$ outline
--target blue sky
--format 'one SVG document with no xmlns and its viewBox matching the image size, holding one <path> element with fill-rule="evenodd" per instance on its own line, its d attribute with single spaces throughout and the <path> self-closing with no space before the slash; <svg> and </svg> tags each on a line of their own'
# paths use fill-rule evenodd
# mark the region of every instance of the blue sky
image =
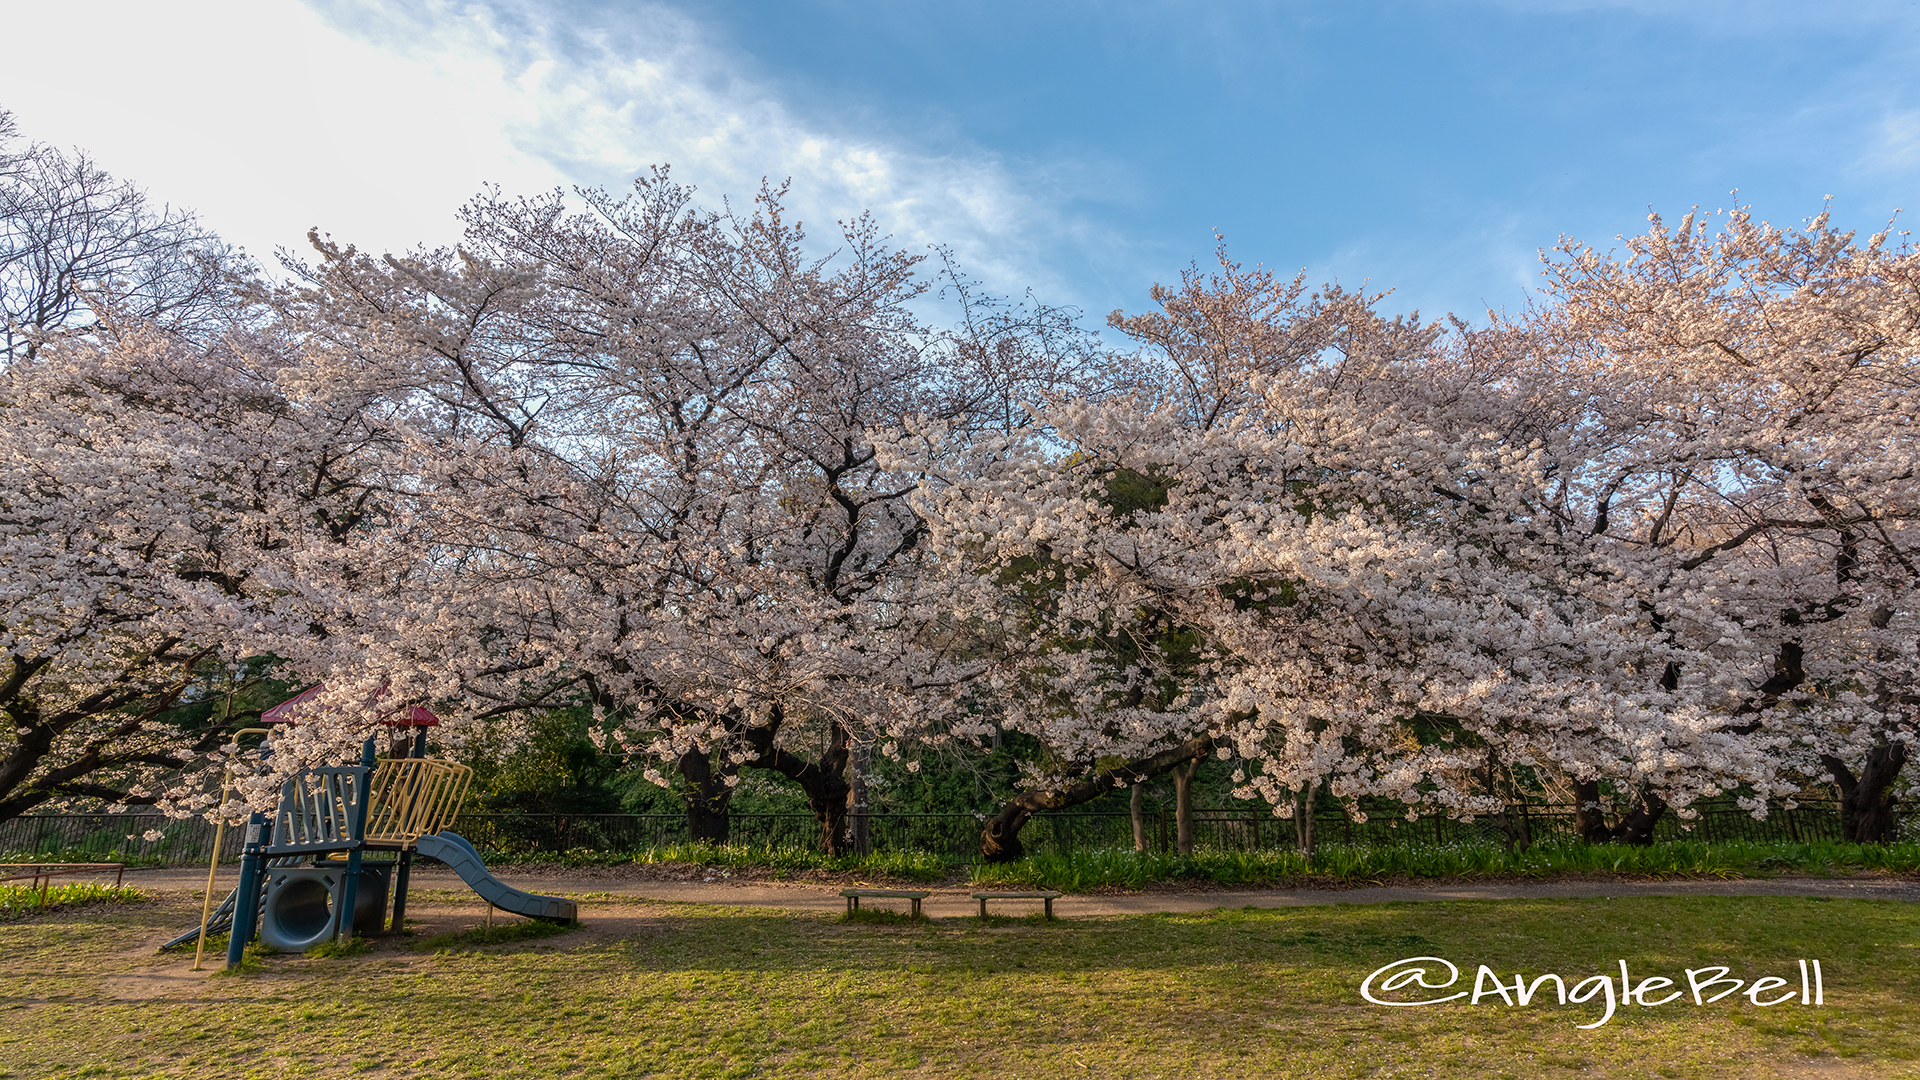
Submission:
<svg viewBox="0 0 1920 1080">
<path fill-rule="evenodd" d="M 749 197 L 762 177 L 793 177 L 795 206 L 817 227 L 866 207 L 906 246 L 946 243 L 989 285 L 1103 313 L 1145 305 L 1147 287 L 1210 255 L 1216 228 L 1239 259 L 1395 291 L 1390 308 L 1467 314 L 1524 303 L 1541 248 L 1565 232 L 1601 247 L 1642 228 L 1649 205 L 1671 215 L 1743 201 L 1777 222 L 1809 217 L 1829 194 L 1843 224 L 1874 230 L 1920 189 L 1920 3 L 1645 2 L 1147 3 L 795 0 L 785 3 L 492 2 L 405 4 L 366 0 L 209 0 L 165 5 L 107 2 L 89 6 L 89 70 L 55 50 L 12 56 L 0 72 L 0 99 L 32 137 L 88 147 L 110 168 L 188 206 L 256 253 L 298 244 L 310 224 L 374 249 L 454 240 L 451 210 L 486 181 L 517 192 L 575 183 L 622 185 L 648 163 L 666 162 L 710 197 Z M 60 41 L 66 15 L 10 15 L 23 40 Z"/>
</svg>

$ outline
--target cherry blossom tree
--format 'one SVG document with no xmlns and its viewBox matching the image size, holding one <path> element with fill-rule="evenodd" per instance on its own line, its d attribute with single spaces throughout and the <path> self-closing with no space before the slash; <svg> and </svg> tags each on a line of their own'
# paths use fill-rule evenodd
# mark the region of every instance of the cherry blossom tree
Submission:
<svg viewBox="0 0 1920 1080">
<path fill-rule="evenodd" d="M 251 644 L 261 621 L 262 564 L 277 564 L 310 542 L 326 542 L 365 524 L 372 487 L 353 471 L 356 450 L 367 438 L 364 401 L 294 400 L 275 382 L 275 343 L 241 329 L 210 345 L 108 315 L 106 338 L 58 343 L 0 366 L 0 471 L 0 705 L 8 724 L 0 740 L 0 819 L 72 797 L 150 804 L 195 792 L 179 775 L 216 755 L 241 720 L 272 703 L 274 667 Z"/>
<path fill-rule="evenodd" d="M 1864 841 L 1888 836 L 1892 786 L 1915 740 L 1914 520 L 1916 511 L 1915 379 L 1920 359 L 1920 256 L 1885 231 L 1859 244 L 1823 213 L 1798 228 L 1775 229 L 1741 208 L 1717 216 L 1689 214 L 1673 229 L 1658 217 L 1617 256 L 1564 242 L 1547 268 L 1547 302 L 1530 319 L 1526 377 L 1552 408 L 1542 427 L 1560 431 L 1553 454 L 1560 485 L 1547 509 L 1561 531 L 1593 538 L 1595 573 L 1634 596 L 1648 631 L 1692 650 L 1696 661 L 1663 667 L 1661 679 L 1727 682 L 1736 726 L 1755 735 L 1777 734 L 1780 765 L 1812 779 L 1825 773 L 1839 790 L 1846 838 Z M 1599 795 L 1589 780 L 1580 797 L 1591 808 Z"/>
<path fill-rule="evenodd" d="M 87 297 L 95 314 L 12 315 L 23 335 L 0 370 L 1 704 L 0 817 L 75 795 L 206 809 L 206 792 L 162 776 L 222 756 L 232 721 L 265 656 L 330 689 L 243 787 L 257 806 L 286 771 L 342 756 L 395 703 L 442 705 L 450 742 L 485 721 L 558 705 L 592 705 L 601 741 L 685 797 L 695 838 L 725 839 L 728 797 L 743 768 L 773 770 L 805 791 L 829 852 L 845 844 L 850 771 L 865 753 L 1023 731 L 1046 747 L 1026 786 L 985 825 L 983 855 L 1016 858 L 1025 820 L 1214 756 L 1234 762 L 1237 794 L 1294 815 L 1323 791 L 1357 815 L 1367 799 L 1458 815 L 1495 813 L 1523 798 L 1521 775 L 1566 782 L 1588 838 L 1645 842 L 1664 815 L 1731 792 L 1753 813 L 1813 782 L 1835 784 L 1850 840 L 1886 836 L 1891 792 L 1916 738 L 1914 367 L 1920 304 L 1912 246 L 1833 230 L 1826 215 L 1785 231 L 1736 212 L 1652 227 L 1617 256 L 1564 242 L 1533 310 L 1483 326 L 1384 317 L 1372 297 L 1232 263 L 1153 291 L 1153 309 L 1109 321 L 1135 348 L 1103 355 L 1057 309 L 994 302 L 946 268 L 958 329 L 931 330 L 926 268 L 858 218 L 824 256 L 770 188 L 747 210 L 704 210 L 661 170 L 621 196 L 595 191 L 469 203 L 461 248 L 376 258 L 321 236 L 292 281 L 148 302 L 194 276 L 157 255 L 113 270 L 58 272 L 14 293 Z M 66 160 L 37 148 L 5 159 L 4 183 L 30 190 Z M 190 220 L 141 212 L 121 216 L 199 258 Z"/>
<path fill-rule="evenodd" d="M 1158 375 L 1128 401 L 1051 408 L 1035 429 L 999 442 L 958 441 L 926 428 L 922 452 L 945 482 L 920 498 L 947 566 L 965 567 L 974 620 L 1011 629 L 1001 663 L 1006 721 L 1055 748 L 1060 769 L 997 816 L 982 844 L 989 857 L 1018 853 L 1006 836 L 1033 809 L 1094 797 L 1105 780 L 1127 783 L 1129 769 L 1164 769 L 1207 749 L 1242 759 L 1241 795 L 1266 797 L 1283 815 L 1320 783 L 1358 815 L 1363 795 L 1464 814 L 1496 810 L 1504 800 L 1479 781 L 1493 762 L 1551 769 L 1643 786 L 1682 806 L 1734 782 L 1771 795 L 1777 785 L 1762 743 L 1729 726 L 1729 680 L 1668 680 L 1646 672 L 1701 669 L 1687 642 L 1647 631 L 1648 616 L 1606 579 L 1588 537 L 1572 541 L 1543 510 L 1562 482 L 1546 443 L 1514 438 L 1540 419 L 1514 337 L 1377 317 L 1370 299 L 1243 269 L 1224 259 L 1217 275 L 1189 274 L 1180 290 L 1156 290 L 1159 312 L 1113 323 L 1151 347 Z M 1090 638 L 1145 624 L 1176 632 L 1181 655 L 1136 632 L 1125 649 L 1087 647 Z M 1109 493 L 1117 477 L 1154 490 L 1150 504 L 1118 514 Z M 1044 595 L 1044 618 L 1024 598 Z"/>
<path fill-rule="evenodd" d="M 245 256 L 227 246 L 188 211 L 169 206 L 154 206 L 138 186 L 109 175 L 80 150 L 69 154 L 41 143 L 21 146 L 12 114 L 0 109 L 0 361 L 32 355 L 49 337 L 87 332 L 99 310 L 111 309 L 122 319 L 147 320 L 175 329 L 219 330 L 231 310 L 229 276 L 246 268 Z"/>
<path fill-rule="evenodd" d="M 1031 384 L 1068 376 L 1084 356 L 1035 330 L 1062 326 L 1051 312 L 986 305 L 957 281 L 971 319 L 965 334 L 929 333 L 909 309 L 923 293 L 914 258 L 890 248 L 866 218 L 844 225 L 838 250 L 819 258 L 771 189 L 746 213 L 702 211 L 662 170 L 621 198 L 597 191 L 514 200 L 490 194 L 467 206 L 462 249 L 375 259 L 322 240 L 301 285 L 271 298 L 304 347 L 309 380 L 361 380 L 417 407 L 401 432 L 407 486 L 384 524 L 338 555 L 357 569 L 352 596 L 289 589 L 286 607 L 325 622 L 347 611 L 369 645 L 350 662 L 403 696 L 464 703 L 469 719 L 580 700 L 594 705 L 610 747 L 653 760 L 652 776 L 685 796 L 695 839 L 724 839 L 727 797 L 742 767 L 770 769 L 799 784 L 820 820 L 822 846 L 839 851 L 849 790 L 845 769 L 856 745 L 897 754 L 900 739 L 930 730 L 926 690 L 965 675 L 945 650 L 916 571 L 925 528 L 906 501 L 917 481 L 878 464 L 873 436 L 917 415 L 1003 427 Z"/>
</svg>

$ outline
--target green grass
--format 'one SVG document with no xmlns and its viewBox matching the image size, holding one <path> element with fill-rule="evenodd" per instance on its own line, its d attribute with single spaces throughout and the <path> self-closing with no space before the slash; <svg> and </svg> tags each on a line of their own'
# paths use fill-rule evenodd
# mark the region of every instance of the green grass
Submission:
<svg viewBox="0 0 1920 1080">
<path fill-rule="evenodd" d="M 410 942 L 409 947 L 416 951 L 431 952 L 443 952 L 498 945 L 544 938 L 574 932 L 580 924 L 540 919 L 523 919 L 430 937 Z"/>
<path fill-rule="evenodd" d="M 137 1078 L 342 1076 L 419 1077 L 1022 1077 L 1234 1077 L 1641 1078 L 1920 1078 L 1920 907 L 1904 902 L 1763 897 L 1647 897 L 1334 906 L 981 924 L 974 918 L 844 925 L 835 916 L 664 904 L 584 911 L 587 932 L 491 949 L 424 954 L 388 947 L 320 964 L 295 956 L 254 956 L 248 978 L 166 984 L 188 961 L 147 952 L 158 933 L 191 914 L 188 904 L 90 908 L 0 927 L 9 978 L 0 987 L 0 1076 Z M 1364 1003 L 1358 987 L 1379 966 L 1413 955 L 1448 957 L 1470 975 L 1484 961 L 1509 982 L 1514 974 L 1613 975 L 1624 958 L 1639 978 L 1725 964 L 1741 977 L 1794 975 L 1798 958 L 1823 961 L 1827 1005 L 1759 1008 L 1738 997 L 1707 1006 L 1627 1007 L 1602 1028 L 1579 1030 L 1601 1015 L 1593 1005 L 1462 1003 L 1397 1010 Z"/>
<path fill-rule="evenodd" d="M 54 863 L 103 862 L 118 863 L 130 868 L 182 865 L 206 865 L 206 856 L 198 854 L 184 860 L 170 853 L 131 852 L 115 848 L 103 848 L 92 846 L 69 846 L 37 849 L 18 848 L 0 851 L 0 864 L 24 862 Z M 236 857 L 222 860 L 226 864 L 238 863 Z"/>
<path fill-rule="evenodd" d="M 137 903 L 149 899 L 147 894 L 132 886 L 117 886 L 88 881 L 52 885 L 46 890 L 43 907 L 42 890 L 26 884 L 12 883 L 0 884 L 0 921 L 35 915 L 52 909 L 99 903 Z"/>
<path fill-rule="evenodd" d="M 484 853 L 490 866 L 529 862 L 570 867 L 611 866 L 634 864 L 694 864 L 721 871 L 766 871 L 776 878 L 792 877 L 811 870 L 865 874 L 879 877 L 924 882 L 939 881 L 951 876 L 957 865 L 947 856 L 921 851 L 891 851 L 860 855 L 827 856 L 812 850 L 744 844 L 677 843 L 638 852 L 607 852 L 585 849 L 538 855 L 512 855 L 493 852 Z"/>
<path fill-rule="evenodd" d="M 280 955 L 276 948 L 258 940 L 248 943 L 243 950 L 239 964 L 230 968 L 224 967 L 227 941 L 222 939 L 219 952 L 215 953 L 210 950 L 208 954 L 212 970 L 209 978 L 239 978 L 261 974 L 266 958 Z M 210 936 L 210 944 L 214 939 Z"/>
<path fill-rule="evenodd" d="M 1117 850 L 1080 851 L 1069 855 L 1036 855 L 1011 863 L 973 866 L 972 881 L 985 885 L 1082 891 L 1101 888 L 1137 888 L 1160 881 L 1208 881 L 1228 886 L 1351 885 L 1405 878 L 1528 879 L 1599 875 L 1663 878 L 1738 878 L 1784 874 L 1834 876 L 1870 871 L 1920 874 L 1920 843 L 1858 845 L 1824 841 L 1805 844 L 1681 841 L 1641 847 L 1576 843 L 1536 845 L 1520 853 L 1489 845 L 1441 845 L 1390 847 L 1321 846 L 1310 859 L 1291 851 L 1198 851 L 1191 857 Z"/>
<path fill-rule="evenodd" d="M 574 851 L 544 859 L 562 865 L 685 864 L 722 876 L 741 872 L 790 879 L 814 870 L 895 882 L 934 882 L 958 878 L 984 885 L 1082 891 L 1107 888 L 1138 888 L 1163 881 L 1207 881 L 1227 886 L 1348 885 L 1403 879 L 1548 879 L 1571 876 L 1622 875 L 1644 878 L 1730 878 L 1793 875 L 1840 876 L 1864 872 L 1920 874 L 1920 842 L 1862 845 L 1825 841 L 1800 843 L 1673 841 L 1642 847 L 1547 841 L 1515 853 L 1499 845 L 1462 843 L 1373 846 L 1322 845 L 1310 859 L 1291 851 L 1233 851 L 1200 849 L 1192 857 L 1106 849 L 1034 855 L 1012 863 L 967 865 L 940 854 L 916 851 L 830 856 L 809 850 L 745 845 L 673 844 L 636 854 Z"/>
<path fill-rule="evenodd" d="M 928 917 L 923 913 L 917 915 L 913 913 L 873 907 L 865 907 L 845 912 L 838 921 L 844 924 L 897 925 L 924 923 L 928 921 Z"/>
<path fill-rule="evenodd" d="M 304 955 L 311 959 L 341 959 L 362 955 L 370 951 L 371 945 L 365 937 L 357 936 L 346 939 L 334 938 L 305 949 Z"/>
</svg>

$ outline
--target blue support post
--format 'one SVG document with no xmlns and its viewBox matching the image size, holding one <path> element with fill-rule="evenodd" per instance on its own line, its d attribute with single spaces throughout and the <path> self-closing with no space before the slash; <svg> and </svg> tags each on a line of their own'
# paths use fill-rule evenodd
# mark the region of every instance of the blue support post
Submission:
<svg viewBox="0 0 1920 1080">
<path fill-rule="evenodd" d="M 352 815 L 350 839 L 359 842 L 349 851 L 336 916 L 336 938 L 347 941 L 352 935 L 367 818 L 369 807 L 371 777 L 376 758 L 375 739 L 369 738 L 364 742 L 361 764 L 366 770 L 358 779 L 355 807 Z"/>
<path fill-rule="evenodd" d="M 231 970 L 241 963 L 246 945 L 251 941 L 259 915 L 260 883 L 264 859 L 260 851 L 271 842 L 271 825 L 260 811 L 254 811 L 249 817 L 245 832 L 241 873 L 235 896 L 235 905 L 225 968 Z"/>
<path fill-rule="evenodd" d="M 398 933 L 403 932 L 411 865 L 414 854 L 413 847 L 405 847 L 399 854 L 395 875 L 390 932 Z M 426 758 L 427 740 L 426 726 L 416 727 L 412 745 L 412 758 L 421 759 Z"/>
</svg>

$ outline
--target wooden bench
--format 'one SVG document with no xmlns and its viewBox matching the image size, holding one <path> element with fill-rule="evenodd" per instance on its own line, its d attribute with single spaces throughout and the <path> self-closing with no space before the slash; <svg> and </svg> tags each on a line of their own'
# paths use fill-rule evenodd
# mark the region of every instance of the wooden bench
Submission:
<svg viewBox="0 0 1920 1080">
<path fill-rule="evenodd" d="M 981 919 L 987 918 L 987 901 L 994 900 L 1037 899 L 1044 901 L 1046 919 L 1054 919 L 1051 902 L 1064 894 L 1053 891 L 1034 891 L 1032 892 L 977 892 L 970 894 L 979 901 Z"/>
<path fill-rule="evenodd" d="M 928 891 L 860 888 L 843 889 L 840 894 L 848 900 L 848 914 L 858 912 L 861 898 L 905 898 L 911 901 L 912 917 L 920 917 L 922 900 L 931 894 Z"/>
</svg>

